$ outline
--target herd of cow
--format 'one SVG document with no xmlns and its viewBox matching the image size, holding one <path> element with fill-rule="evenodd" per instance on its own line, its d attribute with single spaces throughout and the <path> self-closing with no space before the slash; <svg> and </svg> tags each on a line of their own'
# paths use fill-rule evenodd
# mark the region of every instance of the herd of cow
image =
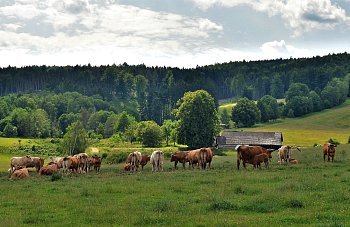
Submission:
<svg viewBox="0 0 350 227">
<path fill-rule="evenodd" d="M 44 158 L 27 156 L 21 157 L 12 157 L 10 163 L 10 178 L 24 178 L 29 177 L 28 167 L 34 167 L 39 175 L 52 175 L 62 169 L 65 174 L 72 172 L 77 173 L 86 173 L 92 170 L 92 167 L 98 173 L 101 166 L 102 158 L 96 155 L 90 156 L 84 152 L 76 155 L 59 158 L 51 158 L 51 161 L 44 167 Z M 206 169 L 207 165 L 211 168 L 211 164 L 214 154 L 215 148 L 201 148 L 196 150 L 186 151 L 178 151 L 171 155 L 171 162 L 174 162 L 174 168 L 177 169 L 177 164 L 182 163 L 184 169 L 186 163 L 189 163 L 189 167 L 193 168 L 196 166 L 202 169 Z M 263 163 L 267 169 L 274 150 L 273 150 L 258 146 L 239 145 L 236 146 L 237 156 L 237 169 L 239 169 L 241 161 L 245 169 L 246 167 L 246 163 L 251 164 L 256 168 L 261 168 L 261 163 Z M 133 152 L 129 154 L 124 165 L 124 170 L 133 172 L 138 170 L 140 165 L 142 169 L 149 161 L 152 166 L 152 171 L 163 171 L 164 159 L 164 155 L 162 151 L 156 150 L 150 155 L 137 152 Z M 300 147 L 285 145 L 278 149 L 278 153 L 279 163 L 285 163 L 298 164 L 298 160 L 292 158 L 292 149 L 295 148 L 300 151 Z M 333 163 L 336 150 L 336 145 L 329 143 L 323 145 L 323 150 L 324 162 L 328 156 L 328 161 L 332 160 Z"/>
</svg>

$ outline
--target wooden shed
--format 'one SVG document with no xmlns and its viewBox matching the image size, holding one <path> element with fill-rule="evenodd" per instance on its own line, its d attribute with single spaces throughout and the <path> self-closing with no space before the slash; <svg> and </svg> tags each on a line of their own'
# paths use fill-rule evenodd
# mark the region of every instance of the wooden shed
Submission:
<svg viewBox="0 0 350 227">
<path fill-rule="evenodd" d="M 216 138 L 217 147 L 220 148 L 233 150 L 238 145 L 243 145 L 260 146 L 264 147 L 268 149 L 279 149 L 282 145 L 283 139 L 282 132 L 236 132 L 224 130 L 221 135 Z"/>
</svg>

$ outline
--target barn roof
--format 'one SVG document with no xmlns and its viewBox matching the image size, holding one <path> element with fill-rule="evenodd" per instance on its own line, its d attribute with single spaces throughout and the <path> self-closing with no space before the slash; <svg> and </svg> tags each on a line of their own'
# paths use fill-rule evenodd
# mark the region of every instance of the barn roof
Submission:
<svg viewBox="0 0 350 227">
<path fill-rule="evenodd" d="M 283 137 L 281 132 L 238 132 L 228 131 L 226 130 L 222 132 L 221 136 L 217 137 L 217 143 L 219 148 L 223 148 L 232 149 L 237 145 L 255 145 L 262 146 L 268 148 L 277 149 L 282 146 L 283 138 Z"/>
</svg>

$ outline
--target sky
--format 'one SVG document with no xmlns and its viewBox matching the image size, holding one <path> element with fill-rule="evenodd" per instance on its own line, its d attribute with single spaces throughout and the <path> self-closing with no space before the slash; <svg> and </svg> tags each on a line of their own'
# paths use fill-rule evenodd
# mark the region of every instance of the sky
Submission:
<svg viewBox="0 0 350 227">
<path fill-rule="evenodd" d="M 350 0 L 0 0 L 0 67 L 15 66 L 19 67 L 34 65 L 106 65 L 126 63 L 130 65 L 141 64 L 148 66 L 166 66 L 188 68 L 231 61 L 256 60 L 320 56 L 336 53 L 350 52 Z"/>
</svg>

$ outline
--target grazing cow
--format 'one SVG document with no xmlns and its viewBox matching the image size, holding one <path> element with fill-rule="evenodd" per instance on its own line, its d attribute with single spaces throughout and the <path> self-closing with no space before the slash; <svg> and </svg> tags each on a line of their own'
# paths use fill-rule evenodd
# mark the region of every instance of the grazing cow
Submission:
<svg viewBox="0 0 350 227">
<path fill-rule="evenodd" d="M 24 166 L 24 167 L 28 164 L 32 162 L 32 158 L 28 155 L 24 157 L 12 157 L 10 161 L 10 175 L 12 175 L 12 174 L 17 166 Z"/>
<path fill-rule="evenodd" d="M 158 151 L 154 151 L 151 155 L 150 160 L 151 165 L 152 163 L 152 171 L 163 171 L 164 155 L 162 151 L 156 150 Z"/>
<path fill-rule="evenodd" d="M 66 156 L 68 157 L 64 157 L 63 160 L 62 167 L 63 165 L 63 172 L 68 173 L 69 170 L 73 171 L 77 173 L 79 173 L 80 169 L 80 158 L 75 156 Z"/>
<path fill-rule="evenodd" d="M 59 168 L 58 169 L 58 164 L 56 163 L 50 162 L 48 165 L 42 168 L 41 169 L 39 172 L 40 175 L 53 175 L 53 174 L 58 172 Z"/>
<path fill-rule="evenodd" d="M 246 163 L 254 164 L 253 163 L 254 157 L 262 153 L 266 153 L 268 155 L 269 159 L 272 158 L 272 150 L 267 150 L 267 149 L 260 146 L 252 146 L 242 145 L 238 145 L 237 147 L 236 145 L 237 155 L 237 169 L 239 170 L 241 160 L 244 167 L 245 169 L 246 167 Z"/>
<path fill-rule="evenodd" d="M 11 175 L 11 179 L 21 179 L 29 177 L 29 173 L 26 167 L 24 166 L 17 166 L 14 168 L 14 172 Z"/>
<path fill-rule="evenodd" d="M 287 145 L 285 145 L 281 146 L 278 150 L 278 153 L 280 164 L 284 163 L 282 162 L 286 162 L 286 163 L 290 162 L 290 161 L 292 154 L 292 149 L 295 148 L 299 150 L 300 151 L 299 147 Z"/>
<path fill-rule="evenodd" d="M 129 154 L 127 159 L 126 163 L 129 163 L 130 165 L 130 171 L 137 171 L 140 163 L 141 161 L 142 156 L 140 152 L 133 152 Z"/>
<path fill-rule="evenodd" d="M 326 156 L 328 156 L 328 163 L 330 160 L 330 158 L 332 158 L 332 162 L 334 161 L 334 157 L 336 152 L 336 144 L 327 143 L 323 145 L 323 149 L 324 163 L 326 159 Z"/>
<path fill-rule="evenodd" d="M 29 167 L 35 167 L 37 173 L 39 173 L 40 169 L 43 167 L 44 163 L 44 159 L 39 157 L 34 157 L 30 158 L 33 160 L 31 162 L 26 164 L 27 169 Z"/>
<path fill-rule="evenodd" d="M 125 163 L 123 167 L 124 171 L 130 171 L 130 163 Z"/>
<path fill-rule="evenodd" d="M 144 154 L 142 155 L 141 156 L 141 160 L 140 164 L 142 168 L 142 171 L 144 167 L 148 162 L 149 160 L 150 162 L 150 155 Z"/>
<path fill-rule="evenodd" d="M 179 162 L 183 164 L 183 168 L 185 169 L 185 165 L 187 161 L 187 156 L 188 152 L 180 151 L 179 151 L 175 152 L 175 153 L 171 155 L 171 162 L 174 162 L 174 168 L 177 169 L 177 166 L 178 162 Z"/>
<path fill-rule="evenodd" d="M 253 162 L 254 168 L 258 168 L 257 167 L 261 168 L 261 163 L 264 162 L 266 168 L 268 168 L 269 162 L 269 158 L 268 154 L 264 153 L 260 153 L 262 154 L 255 155 L 253 159 Z"/>
<path fill-rule="evenodd" d="M 214 148 L 203 148 L 201 149 L 206 149 L 207 151 L 207 156 L 206 161 L 208 164 L 209 168 L 211 167 L 211 163 L 214 155 Z"/>
</svg>

